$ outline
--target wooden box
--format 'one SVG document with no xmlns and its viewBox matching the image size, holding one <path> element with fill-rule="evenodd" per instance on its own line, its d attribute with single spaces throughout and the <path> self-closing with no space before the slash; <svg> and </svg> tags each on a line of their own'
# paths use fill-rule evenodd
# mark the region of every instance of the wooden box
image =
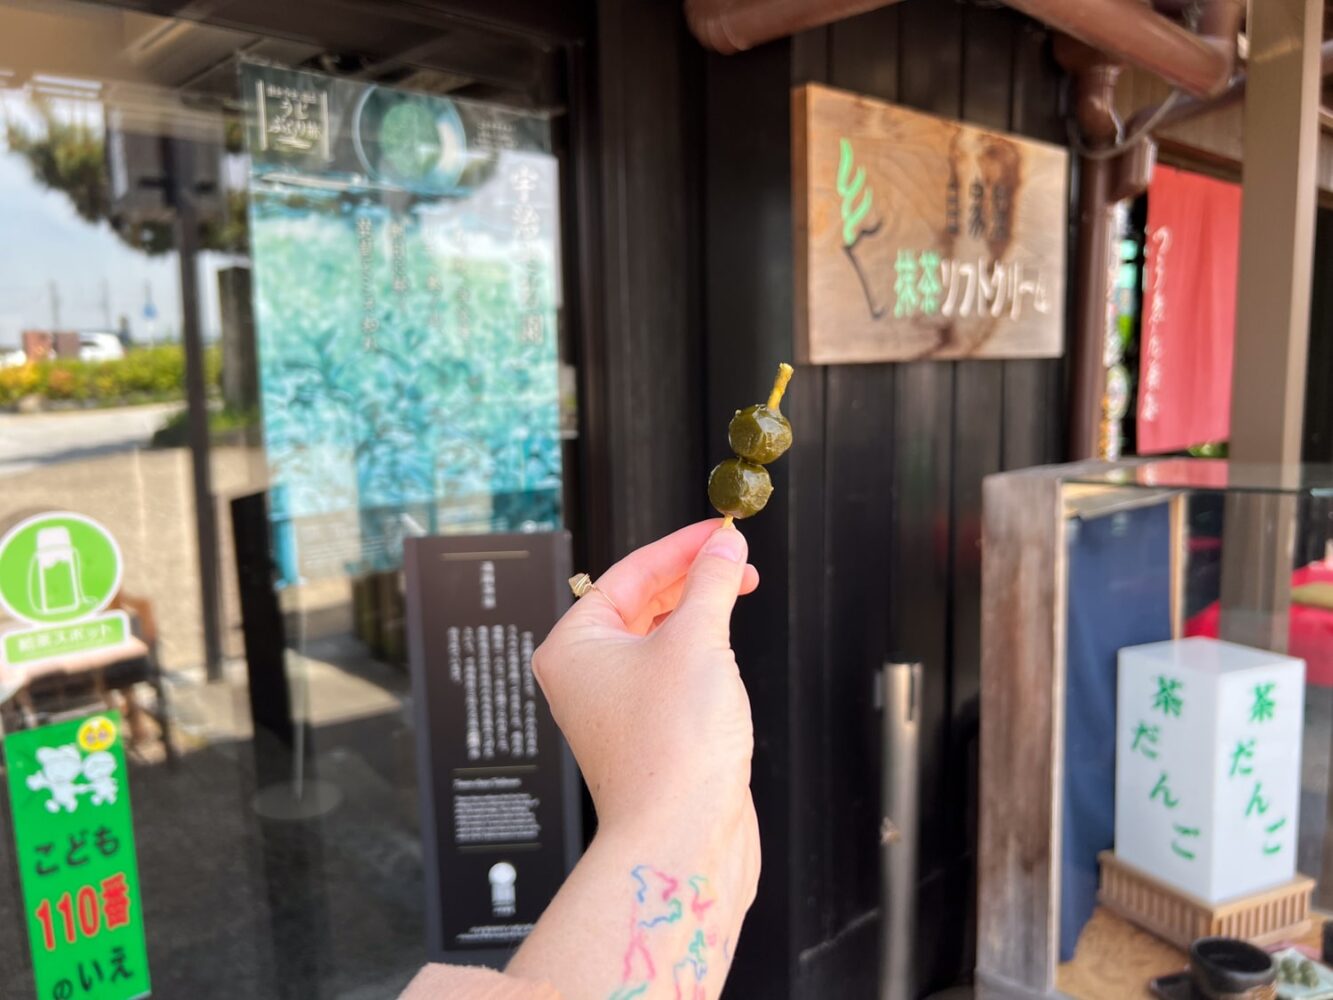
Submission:
<svg viewBox="0 0 1333 1000">
<path fill-rule="evenodd" d="M 1221 936 L 1240 938 L 1261 945 L 1299 937 L 1310 928 L 1310 901 L 1315 882 L 1301 874 L 1282 885 L 1225 902 L 1213 904 L 1166 885 L 1116 858 L 1114 851 L 1100 853 L 1101 878 L 1100 901 L 1102 905 L 1129 921 L 1183 949 L 1200 937 Z"/>
</svg>

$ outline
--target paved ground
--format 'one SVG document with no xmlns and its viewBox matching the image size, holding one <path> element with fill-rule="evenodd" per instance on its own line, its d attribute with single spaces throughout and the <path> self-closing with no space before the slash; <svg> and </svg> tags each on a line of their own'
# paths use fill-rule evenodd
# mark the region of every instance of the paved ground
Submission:
<svg viewBox="0 0 1333 1000">
<path fill-rule="evenodd" d="M 126 451 L 146 446 L 153 433 L 174 413 L 183 408 L 184 404 L 178 402 L 109 409 L 30 414 L 0 414 L 0 478 L 45 465 L 58 464 Z"/>
<path fill-rule="evenodd" d="M 199 577 L 189 450 L 182 448 L 154 450 L 132 450 L 31 467 L 0 477 L 0 531 L 24 516 L 58 508 L 84 514 L 104 524 L 119 542 L 125 562 L 124 589 L 131 594 L 152 600 L 161 635 L 163 662 L 170 670 L 202 663 Z M 212 472 L 221 543 L 221 573 L 228 651 L 239 654 L 239 604 L 237 600 L 228 498 L 258 488 L 254 455 L 242 448 L 220 448 L 213 450 Z"/>
<path fill-rule="evenodd" d="M 211 468 L 219 523 L 227 663 L 221 683 L 204 681 L 190 455 L 186 449 L 144 449 L 142 445 L 173 408 L 144 407 L 127 410 L 0 418 L 0 529 L 27 514 L 58 508 L 83 512 L 107 525 L 125 553 L 125 589 L 150 600 L 158 619 L 181 760 L 172 768 L 158 752 L 133 754 L 130 769 L 154 995 L 163 997 L 379 1000 L 394 997 L 424 959 L 421 849 L 417 829 L 415 758 L 405 673 L 373 661 L 351 635 L 348 581 L 337 580 L 284 593 L 289 638 L 301 646 L 287 655 L 295 716 L 310 723 L 310 744 L 303 771 L 337 787 L 342 801 L 326 815 L 299 821 L 264 820 L 251 805 L 258 790 L 284 788 L 295 768 L 289 756 L 269 746 L 264 751 L 252 740 L 228 500 L 263 487 L 266 472 L 259 451 L 233 447 L 213 449 Z M 7 807 L 0 803 L 0 997 L 20 996 L 31 975 L 14 873 Z"/>
<path fill-rule="evenodd" d="M 129 761 L 129 774 L 153 996 L 175 1000 L 392 1000 L 425 960 L 423 875 L 409 732 L 401 711 L 369 717 L 351 725 L 319 728 L 312 737 L 314 760 L 306 768 L 341 790 L 341 804 L 323 816 L 288 822 L 265 820 L 250 805 L 257 790 L 273 785 L 265 772 L 287 773 L 286 760 L 259 761 L 251 742 L 215 742 L 186 753 L 174 767 Z M 5 804 L 0 807 L 0 997 L 31 997 L 31 969 Z"/>
</svg>

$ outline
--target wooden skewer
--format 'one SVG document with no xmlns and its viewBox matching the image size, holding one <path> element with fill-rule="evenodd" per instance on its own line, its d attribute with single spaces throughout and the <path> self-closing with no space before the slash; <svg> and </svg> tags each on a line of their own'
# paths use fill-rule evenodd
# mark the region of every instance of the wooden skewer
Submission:
<svg viewBox="0 0 1333 1000">
<path fill-rule="evenodd" d="M 723 519 L 722 528 L 727 528 L 732 527 L 734 520 L 734 515 L 726 514 Z"/>
<path fill-rule="evenodd" d="M 767 407 L 776 410 L 787 387 L 792 377 L 794 370 L 792 366 L 784 362 L 779 364 L 778 372 L 771 392 L 768 398 Z"/>
</svg>

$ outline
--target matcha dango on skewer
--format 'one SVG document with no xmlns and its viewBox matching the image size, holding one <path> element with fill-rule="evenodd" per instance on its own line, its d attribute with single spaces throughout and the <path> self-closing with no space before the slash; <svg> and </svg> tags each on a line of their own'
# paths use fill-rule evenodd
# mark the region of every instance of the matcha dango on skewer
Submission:
<svg viewBox="0 0 1333 1000">
<path fill-rule="evenodd" d="M 711 503 L 724 517 L 724 526 L 732 523 L 733 519 L 749 517 L 764 508 L 773 490 L 771 479 L 764 466 L 778 459 L 792 445 L 792 432 L 790 424 L 780 411 L 779 404 L 793 373 L 790 364 L 781 363 L 768 401 L 737 411 L 728 427 L 728 441 L 737 457 L 724 460 L 715 467 L 709 477 L 708 490 Z"/>
</svg>

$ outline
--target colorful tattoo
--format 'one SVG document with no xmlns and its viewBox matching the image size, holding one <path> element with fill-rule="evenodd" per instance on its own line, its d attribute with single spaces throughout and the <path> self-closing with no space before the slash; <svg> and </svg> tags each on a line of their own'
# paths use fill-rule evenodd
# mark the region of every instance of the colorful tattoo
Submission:
<svg viewBox="0 0 1333 1000">
<path fill-rule="evenodd" d="M 702 921 L 708 909 L 716 901 L 711 898 L 703 898 L 709 895 L 707 888 L 707 880 L 701 876 L 693 876 L 688 882 L 694 894 L 691 904 L 691 910 L 696 920 Z"/>
<path fill-rule="evenodd" d="M 707 1000 L 706 980 L 710 966 L 710 950 L 716 952 L 719 942 L 718 932 L 705 924 L 715 900 L 706 878 L 697 874 L 685 880 L 690 896 L 685 900 L 680 880 L 649 865 L 638 865 L 629 872 L 634 888 L 630 909 L 629 938 L 623 957 L 620 983 L 610 994 L 607 1000 L 630 1000 L 645 996 L 658 979 L 658 966 L 671 969 L 670 993 L 661 994 L 679 1000 Z M 730 941 L 728 937 L 721 944 L 723 963 L 730 963 Z"/>
</svg>

